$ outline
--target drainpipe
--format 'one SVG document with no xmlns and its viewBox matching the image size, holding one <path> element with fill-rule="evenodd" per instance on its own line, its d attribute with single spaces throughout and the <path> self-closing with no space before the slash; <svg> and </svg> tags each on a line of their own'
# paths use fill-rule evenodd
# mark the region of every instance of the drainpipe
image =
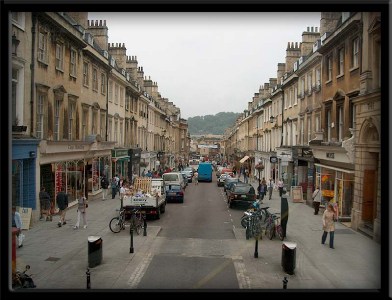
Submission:
<svg viewBox="0 0 392 300">
<path fill-rule="evenodd" d="M 35 78 L 34 74 L 35 66 L 34 60 L 35 62 L 34 54 L 35 56 L 35 36 L 36 30 L 35 32 L 36 21 L 36 17 L 35 13 L 32 13 L 32 26 L 31 30 L 32 34 L 32 39 L 31 60 L 30 68 L 31 74 L 31 79 L 30 104 L 31 108 L 30 119 L 31 117 L 30 124 L 30 136 L 33 136 L 34 120 L 34 82 Z"/>
<path fill-rule="evenodd" d="M 284 97 L 285 99 L 284 95 L 284 91 L 282 88 L 282 121 L 281 136 L 281 143 L 280 147 L 284 146 L 283 145 L 283 128 L 284 112 L 284 100 L 285 102 Z"/>
<path fill-rule="evenodd" d="M 107 80 L 106 85 L 107 83 L 107 88 L 106 93 L 107 91 L 106 102 L 106 111 L 107 111 L 105 119 L 106 124 L 105 137 L 105 141 L 108 141 L 108 112 L 109 114 L 108 107 L 109 87 L 109 76 L 111 72 L 111 70 L 109 70 L 107 74 Z"/>
</svg>

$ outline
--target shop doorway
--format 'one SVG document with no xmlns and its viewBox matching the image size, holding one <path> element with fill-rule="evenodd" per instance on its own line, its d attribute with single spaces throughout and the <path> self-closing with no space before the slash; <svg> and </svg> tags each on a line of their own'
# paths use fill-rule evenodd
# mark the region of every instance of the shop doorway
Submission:
<svg viewBox="0 0 392 300">
<path fill-rule="evenodd" d="M 376 206 L 377 184 L 377 174 L 376 170 L 364 170 L 364 174 L 362 186 L 363 186 L 362 219 L 365 223 L 373 223 L 373 221 L 376 216 Z"/>
</svg>

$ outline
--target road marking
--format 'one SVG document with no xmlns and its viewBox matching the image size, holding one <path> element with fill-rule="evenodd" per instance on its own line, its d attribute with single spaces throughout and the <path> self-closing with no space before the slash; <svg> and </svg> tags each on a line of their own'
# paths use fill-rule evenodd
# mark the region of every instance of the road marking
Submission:
<svg viewBox="0 0 392 300">
<path fill-rule="evenodd" d="M 131 275 L 127 283 L 130 288 L 137 288 L 137 287 L 140 282 L 146 271 L 148 266 L 150 263 L 153 257 L 152 253 L 149 252 L 144 258 L 143 260 Z"/>
<path fill-rule="evenodd" d="M 242 260 L 239 259 L 235 259 L 234 262 L 234 266 L 236 271 L 237 279 L 239 284 L 239 288 L 242 289 L 250 289 L 251 287 L 251 285 L 249 276 L 246 276 L 246 270 L 245 265 Z"/>
</svg>

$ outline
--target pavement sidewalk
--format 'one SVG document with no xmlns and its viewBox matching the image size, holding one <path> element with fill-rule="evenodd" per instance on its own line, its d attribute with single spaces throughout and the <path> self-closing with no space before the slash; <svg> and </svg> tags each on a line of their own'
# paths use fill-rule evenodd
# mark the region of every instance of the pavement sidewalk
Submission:
<svg viewBox="0 0 392 300">
<path fill-rule="evenodd" d="M 282 251 L 282 242 L 277 237 L 270 240 L 264 236 L 258 243 L 258 257 L 254 258 L 256 241 L 253 239 L 245 240 L 245 228 L 233 228 L 236 239 L 232 241 L 242 250 L 234 262 L 237 271 L 244 283 L 241 287 L 253 289 L 282 289 L 282 279 L 288 278 L 287 289 L 379 289 L 381 285 L 381 246 L 369 238 L 337 222 L 335 234 L 335 250 L 328 247 L 328 237 L 326 245 L 321 244 L 322 227 L 321 222 L 322 212 L 314 216 L 314 209 L 304 203 L 294 203 L 289 200 L 289 215 L 286 241 L 296 243 L 295 256 L 296 260 L 294 274 L 290 275 L 284 272 L 281 265 Z M 76 206 L 69 208 L 66 214 L 66 225 L 59 228 L 57 224 L 59 216 L 55 216 L 52 221 L 37 221 L 31 229 L 25 232 L 26 237 L 23 248 L 16 249 L 18 269 L 23 269 L 26 264 L 30 264 L 34 282 L 39 289 L 52 289 L 57 286 L 63 290 L 86 289 L 87 281 L 86 271 L 88 266 L 88 236 L 102 237 L 102 264 L 90 269 L 90 281 L 92 289 L 126 289 L 137 287 L 137 279 L 143 270 L 147 268 L 151 258 L 148 254 L 161 227 L 153 226 L 153 222 L 147 222 L 147 236 L 133 234 L 133 252 L 131 253 L 131 241 L 129 227 L 117 234 L 112 233 L 109 228 L 109 222 L 117 213 L 116 209 L 120 208 L 120 201 L 117 194 L 116 199 L 107 198 L 104 202 L 100 194 L 89 199 L 89 206 L 87 210 L 88 228 L 75 230 L 72 228 L 77 218 Z M 280 212 L 280 202 L 278 191 L 274 191 L 272 200 L 264 199 L 264 204 L 270 207 L 271 211 Z"/>
</svg>

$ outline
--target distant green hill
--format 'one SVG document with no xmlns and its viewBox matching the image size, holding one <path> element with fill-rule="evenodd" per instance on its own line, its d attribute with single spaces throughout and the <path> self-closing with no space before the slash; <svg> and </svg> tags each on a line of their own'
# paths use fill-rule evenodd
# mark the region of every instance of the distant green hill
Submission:
<svg viewBox="0 0 392 300">
<path fill-rule="evenodd" d="M 223 135 L 226 129 L 233 126 L 235 121 L 240 114 L 241 113 L 225 112 L 221 112 L 214 115 L 198 116 L 187 118 L 189 134 L 194 135 L 201 135 L 210 134 L 219 135 Z"/>
</svg>

